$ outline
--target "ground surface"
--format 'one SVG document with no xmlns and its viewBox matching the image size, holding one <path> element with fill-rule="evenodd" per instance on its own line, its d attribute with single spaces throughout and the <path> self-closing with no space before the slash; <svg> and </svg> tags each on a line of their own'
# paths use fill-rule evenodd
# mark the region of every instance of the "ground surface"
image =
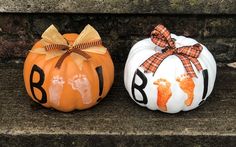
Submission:
<svg viewBox="0 0 236 147">
<path fill-rule="evenodd" d="M 27 94 L 24 87 L 22 71 L 24 65 L 12 63 L 0 63 L 0 74 L 1 82 L 0 87 L 1 91 L 0 96 L 0 144 L 5 145 L 35 145 L 42 146 L 48 144 L 53 145 L 57 145 L 61 143 L 65 145 L 91 145 L 95 143 L 98 145 L 111 145 L 115 143 L 118 145 L 170 145 L 174 142 L 178 145 L 217 145 L 223 144 L 232 146 L 236 146 L 236 113 L 236 70 L 225 67 L 219 68 L 215 87 L 213 92 L 205 104 L 201 106 L 197 109 L 189 112 L 183 112 L 173 115 L 163 113 L 156 111 L 152 111 L 142 108 L 133 102 L 129 97 L 123 85 L 123 64 L 116 64 L 116 79 L 113 87 L 107 97 L 95 107 L 91 109 L 83 111 L 76 111 L 69 113 L 62 113 L 57 111 L 44 108 L 33 102 Z"/>
</svg>

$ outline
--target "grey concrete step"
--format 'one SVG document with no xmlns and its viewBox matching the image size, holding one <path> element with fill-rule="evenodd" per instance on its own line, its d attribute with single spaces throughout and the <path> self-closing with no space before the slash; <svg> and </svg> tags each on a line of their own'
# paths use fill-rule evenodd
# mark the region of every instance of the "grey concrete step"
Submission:
<svg viewBox="0 0 236 147">
<path fill-rule="evenodd" d="M 213 92 L 204 105 L 201 106 L 195 110 L 188 112 L 183 112 L 173 115 L 164 113 L 157 111 L 152 111 L 142 108 L 133 102 L 129 97 L 123 85 L 123 70 L 124 64 L 120 63 L 115 63 L 116 70 L 115 81 L 113 86 L 107 97 L 96 106 L 91 109 L 83 111 L 74 111 L 70 113 L 62 113 L 57 111 L 44 108 L 33 102 L 27 94 L 24 87 L 22 71 L 23 67 L 22 63 L 7 62 L 5 63 L 0 63 L 0 122 L 0 146 L 136 146 L 215 146 L 236 146 L 236 88 L 236 70 L 226 67 L 219 67 L 215 87 Z"/>
<path fill-rule="evenodd" d="M 82 0 L 75 0 L 71 1 L 65 0 L 49 0 L 51 1 L 45 0 L 27 0 L 29 1 L 21 0 L 16 1 L 10 0 L 6 1 L 4 0 L 0 0 L 0 12 L 12 12 L 17 13 L 21 12 L 26 13 L 83 13 L 107 13 L 124 14 L 122 13 L 131 14 L 144 14 L 148 13 L 155 14 L 212 14 L 236 14 L 236 4 L 235 0 L 207 0 L 209 1 L 201 0 L 141 0 L 86 0 L 88 1 Z"/>
</svg>

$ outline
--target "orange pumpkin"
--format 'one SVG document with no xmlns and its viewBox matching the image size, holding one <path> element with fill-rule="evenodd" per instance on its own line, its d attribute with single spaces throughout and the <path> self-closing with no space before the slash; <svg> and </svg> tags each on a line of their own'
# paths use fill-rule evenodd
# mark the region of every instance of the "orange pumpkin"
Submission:
<svg viewBox="0 0 236 147">
<path fill-rule="evenodd" d="M 48 51 L 48 53 L 52 53 L 53 57 L 47 58 L 48 55 L 43 53 L 41 54 L 33 51 L 43 49 L 44 47 L 42 40 L 39 40 L 33 47 L 29 53 L 25 61 L 24 66 L 24 80 L 26 89 L 31 98 L 35 101 L 41 104 L 46 107 L 50 108 L 54 108 L 64 112 L 68 112 L 77 109 L 81 110 L 89 108 L 95 105 L 102 99 L 106 96 L 108 92 L 112 85 L 114 77 L 114 66 L 111 58 L 107 50 L 102 54 L 97 53 L 89 50 L 93 50 L 94 47 L 98 50 L 104 46 L 96 46 L 89 49 L 86 53 L 91 57 L 88 59 L 83 59 L 83 57 L 76 53 L 72 53 L 65 58 L 61 64 L 60 68 L 55 67 L 58 61 L 65 51 L 61 50 L 55 51 Z M 71 47 L 75 41 L 80 35 L 72 33 L 73 34 L 64 34 L 63 36 Z M 90 28 L 90 33 L 84 32 L 80 33 L 91 38 L 91 29 L 93 33 L 95 31 L 91 26 L 86 26 Z"/>
</svg>

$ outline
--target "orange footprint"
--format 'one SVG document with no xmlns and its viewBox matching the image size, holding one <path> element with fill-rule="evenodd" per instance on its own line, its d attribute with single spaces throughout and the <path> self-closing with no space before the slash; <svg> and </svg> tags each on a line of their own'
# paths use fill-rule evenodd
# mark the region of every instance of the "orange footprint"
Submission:
<svg viewBox="0 0 236 147">
<path fill-rule="evenodd" d="M 157 91 L 158 90 L 157 100 L 157 104 L 159 108 L 163 111 L 167 111 L 167 107 L 166 104 L 170 97 L 171 97 L 172 93 L 170 88 L 171 86 L 170 82 L 169 82 L 165 79 L 159 78 L 161 79 L 156 80 L 153 84 L 158 85 Z"/>
<path fill-rule="evenodd" d="M 194 95 L 194 91 L 195 85 L 192 79 L 193 78 L 191 78 L 186 74 L 184 74 L 182 75 L 175 80 L 180 83 L 179 84 L 180 87 L 188 96 L 187 100 L 185 100 L 185 104 L 188 106 L 190 106 L 192 104 Z"/>
</svg>

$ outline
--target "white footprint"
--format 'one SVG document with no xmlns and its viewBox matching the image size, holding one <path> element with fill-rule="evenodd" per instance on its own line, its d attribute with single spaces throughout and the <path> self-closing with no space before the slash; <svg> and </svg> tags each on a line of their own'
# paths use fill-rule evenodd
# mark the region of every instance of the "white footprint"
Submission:
<svg viewBox="0 0 236 147">
<path fill-rule="evenodd" d="M 64 82 L 63 78 L 57 75 L 58 76 L 54 76 L 52 79 L 51 84 L 49 88 L 49 90 L 50 102 L 55 105 L 59 105 L 61 94 L 63 90 L 63 86 L 65 82 Z"/>
<path fill-rule="evenodd" d="M 71 85 L 73 90 L 75 90 L 79 91 L 82 98 L 82 102 L 85 104 L 90 104 L 92 102 L 91 95 L 91 87 L 89 82 L 86 76 L 87 75 L 76 75 L 71 79 L 69 80 L 69 84 Z"/>
</svg>

